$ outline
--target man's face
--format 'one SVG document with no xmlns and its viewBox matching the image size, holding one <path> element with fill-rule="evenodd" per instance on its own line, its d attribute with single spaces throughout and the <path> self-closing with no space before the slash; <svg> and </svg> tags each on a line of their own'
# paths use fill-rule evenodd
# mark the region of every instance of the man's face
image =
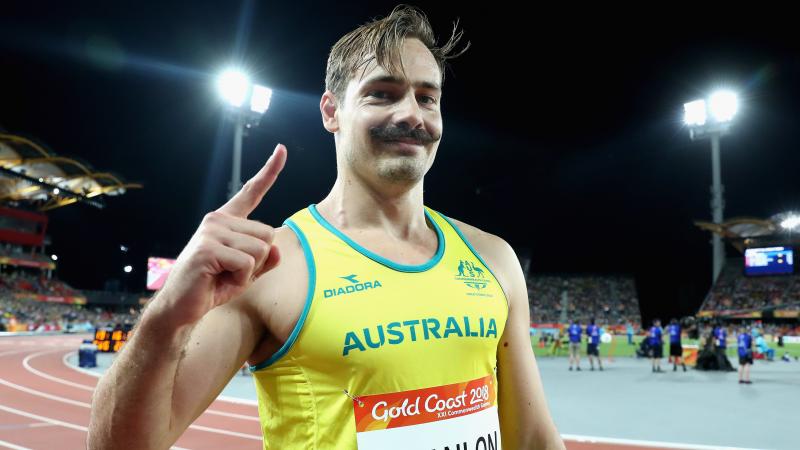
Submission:
<svg viewBox="0 0 800 450">
<path fill-rule="evenodd" d="M 363 75 L 359 71 L 349 82 L 344 99 L 338 102 L 337 115 L 339 127 L 337 138 L 337 145 L 342 153 L 349 169 L 372 182 L 402 185 L 414 185 L 420 181 L 432 164 L 442 135 L 441 100 L 441 72 L 431 52 L 418 39 L 407 39 L 402 48 L 401 57 L 405 73 L 393 74 L 373 62 L 366 66 Z"/>
</svg>

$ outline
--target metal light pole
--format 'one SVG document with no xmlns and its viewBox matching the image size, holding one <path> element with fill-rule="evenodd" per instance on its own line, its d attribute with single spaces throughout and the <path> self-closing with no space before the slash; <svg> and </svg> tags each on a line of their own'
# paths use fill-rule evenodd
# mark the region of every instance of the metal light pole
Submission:
<svg viewBox="0 0 800 450">
<path fill-rule="evenodd" d="M 724 203 L 723 197 L 724 191 L 724 187 L 721 182 L 720 132 L 711 134 L 712 162 L 711 212 L 714 224 L 721 224 L 723 221 Z M 722 269 L 725 259 L 725 249 L 720 234 L 713 232 L 712 239 L 712 248 L 713 262 L 712 283 L 716 281 Z"/>
<path fill-rule="evenodd" d="M 229 186 L 228 199 L 232 198 L 242 187 L 241 176 L 241 162 L 242 144 L 244 132 L 244 122 L 241 113 L 236 112 L 234 122 L 235 122 L 233 151 L 232 172 L 231 179 Z"/>
<path fill-rule="evenodd" d="M 711 139 L 712 163 L 711 211 L 714 224 L 719 224 L 723 222 L 724 201 L 723 197 L 724 189 L 721 179 L 721 168 L 720 143 L 721 137 L 730 131 L 731 122 L 738 109 L 738 99 L 735 93 L 727 91 L 720 91 L 713 94 L 708 101 L 711 111 L 711 117 L 707 113 L 707 102 L 703 99 L 684 104 L 685 116 L 685 122 L 689 127 L 691 140 Z M 717 232 L 712 234 L 712 284 L 716 282 L 724 264 L 725 258 L 724 244 L 721 237 Z"/>
<path fill-rule="evenodd" d="M 228 199 L 232 197 L 242 188 L 241 171 L 242 145 L 245 134 L 245 129 L 250 129 L 258 125 L 261 118 L 268 108 L 272 94 L 272 90 L 263 86 L 252 84 L 247 76 L 242 72 L 234 69 L 230 69 L 222 73 L 217 80 L 217 89 L 231 111 L 231 116 L 234 122 L 234 135 L 231 179 L 229 184 Z"/>
</svg>

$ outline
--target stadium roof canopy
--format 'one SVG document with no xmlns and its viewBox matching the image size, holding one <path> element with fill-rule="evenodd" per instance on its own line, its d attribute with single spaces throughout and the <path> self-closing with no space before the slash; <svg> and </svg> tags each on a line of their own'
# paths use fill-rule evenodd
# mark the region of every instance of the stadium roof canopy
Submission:
<svg viewBox="0 0 800 450">
<path fill-rule="evenodd" d="M 110 172 L 97 172 L 87 163 L 77 159 L 59 156 L 32 140 L 24 137 L 0 132 L 0 203 L 15 205 L 21 202 L 28 202 L 41 212 L 79 202 L 87 203 L 98 208 L 103 208 L 102 197 L 108 195 L 112 196 L 121 195 L 131 188 L 142 188 L 141 184 L 126 183 L 121 177 Z"/>
<path fill-rule="evenodd" d="M 742 217 L 730 219 L 720 224 L 703 221 L 695 221 L 695 225 L 699 228 L 719 235 L 724 239 L 730 242 L 734 247 L 743 252 L 745 248 L 752 247 L 800 244 L 800 233 L 786 230 L 779 225 L 788 216 L 785 212 L 766 219 L 761 219 L 750 217 Z"/>
</svg>

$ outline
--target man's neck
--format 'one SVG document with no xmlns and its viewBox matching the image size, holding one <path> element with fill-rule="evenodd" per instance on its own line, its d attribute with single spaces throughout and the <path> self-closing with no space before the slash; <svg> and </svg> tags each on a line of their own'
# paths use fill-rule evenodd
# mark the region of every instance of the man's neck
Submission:
<svg viewBox="0 0 800 450">
<path fill-rule="evenodd" d="M 429 230 L 425 219 L 423 198 L 422 181 L 410 188 L 393 187 L 389 189 L 379 189 L 353 176 L 340 175 L 328 195 L 317 206 L 318 211 L 332 224 L 338 229 L 355 231 L 382 230 L 394 238 L 406 240 L 418 240 L 427 234 Z"/>
</svg>

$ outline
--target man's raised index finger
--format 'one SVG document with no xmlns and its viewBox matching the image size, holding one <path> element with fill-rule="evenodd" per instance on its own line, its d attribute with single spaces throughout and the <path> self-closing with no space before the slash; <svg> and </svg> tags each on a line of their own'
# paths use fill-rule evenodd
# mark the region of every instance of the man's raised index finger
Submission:
<svg viewBox="0 0 800 450">
<path fill-rule="evenodd" d="M 284 166 L 287 155 L 286 147 L 278 143 L 272 155 L 265 164 L 231 199 L 218 209 L 218 211 L 235 216 L 245 218 L 257 208 L 266 193 L 274 183 Z"/>
</svg>

